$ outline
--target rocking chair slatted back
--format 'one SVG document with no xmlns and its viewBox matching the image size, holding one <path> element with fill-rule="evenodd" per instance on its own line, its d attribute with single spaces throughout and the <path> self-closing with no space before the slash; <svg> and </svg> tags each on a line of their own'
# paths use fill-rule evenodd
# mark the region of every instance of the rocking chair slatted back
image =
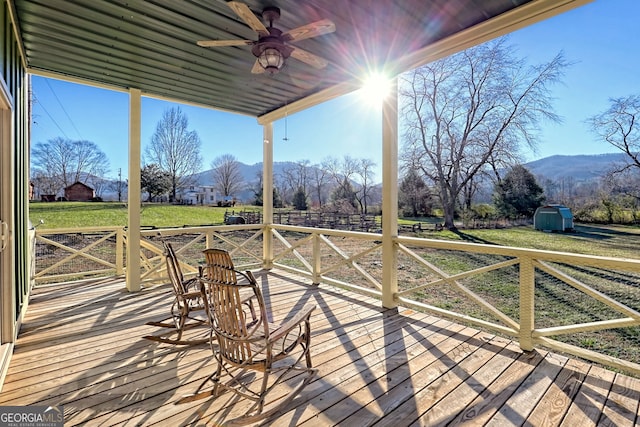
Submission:
<svg viewBox="0 0 640 427">
<path fill-rule="evenodd" d="M 212 281 L 207 309 L 213 329 L 216 335 L 223 338 L 218 340 L 220 354 L 230 363 L 239 365 L 251 360 L 255 357 L 254 345 L 264 342 L 256 347 L 265 349 L 264 341 L 268 336 L 268 326 L 266 313 L 263 298 L 250 271 L 245 274 L 239 273 L 246 278 L 248 283 L 239 284 L 223 283 Z M 249 315 L 246 311 L 247 306 L 243 302 L 246 298 L 242 298 L 241 294 L 246 295 L 249 293 L 254 295 L 258 305 L 259 315 Z"/>
<path fill-rule="evenodd" d="M 208 279 L 221 283 L 237 283 L 237 277 L 233 262 L 229 253 L 225 250 L 213 248 L 208 248 L 203 251 L 206 264 L 203 270 L 203 276 Z"/>
<path fill-rule="evenodd" d="M 170 244 L 163 242 L 165 254 L 167 273 L 174 290 L 175 294 L 179 296 L 183 295 L 186 291 L 184 281 L 184 277 L 180 268 L 178 260 L 174 250 Z"/>
<path fill-rule="evenodd" d="M 184 284 L 191 284 L 192 282 L 196 283 L 196 279 L 185 280 L 177 255 L 171 244 L 163 241 L 163 246 L 167 263 L 167 272 L 173 284 L 178 284 L 177 290 L 183 293 L 187 291 Z"/>
</svg>

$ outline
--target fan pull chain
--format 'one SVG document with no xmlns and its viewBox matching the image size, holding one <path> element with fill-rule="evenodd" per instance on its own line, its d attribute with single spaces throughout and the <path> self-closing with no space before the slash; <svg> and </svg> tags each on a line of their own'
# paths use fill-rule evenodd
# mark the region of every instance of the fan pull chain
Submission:
<svg viewBox="0 0 640 427">
<path fill-rule="evenodd" d="M 285 111 L 284 124 L 285 130 L 284 134 L 283 141 L 289 141 L 288 134 L 287 120 L 288 118 L 287 104 L 285 102 Z"/>
</svg>

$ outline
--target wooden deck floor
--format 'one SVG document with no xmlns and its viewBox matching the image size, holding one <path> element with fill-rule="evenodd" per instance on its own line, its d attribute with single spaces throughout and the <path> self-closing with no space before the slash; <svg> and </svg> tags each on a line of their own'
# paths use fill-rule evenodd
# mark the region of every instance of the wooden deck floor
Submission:
<svg viewBox="0 0 640 427">
<path fill-rule="evenodd" d="M 460 424 L 502 426 L 518 425 L 539 426 L 638 425 L 640 381 L 576 360 L 540 351 L 525 353 L 508 340 L 407 309 L 384 310 L 376 300 L 326 286 L 310 286 L 290 274 L 275 272 L 257 274 L 276 321 L 290 315 L 298 306 L 313 301 L 318 307 L 312 318 L 312 358 L 320 373 L 289 406 L 287 412 L 263 424 L 282 426 L 428 426 Z M 64 405 L 65 425 L 138 425 L 142 426 L 217 425 L 245 410 L 244 402 L 225 394 L 217 398 L 176 405 L 175 400 L 191 392 L 214 368 L 210 347 L 206 344 L 186 348 L 151 342 L 140 337 L 158 330 L 144 323 L 164 317 L 171 299 L 168 287 L 156 287 L 133 294 L 126 292 L 122 281 L 105 281 L 79 285 L 63 285 L 38 288 L 34 292 L 0 398 L 0 405 Z"/>
</svg>

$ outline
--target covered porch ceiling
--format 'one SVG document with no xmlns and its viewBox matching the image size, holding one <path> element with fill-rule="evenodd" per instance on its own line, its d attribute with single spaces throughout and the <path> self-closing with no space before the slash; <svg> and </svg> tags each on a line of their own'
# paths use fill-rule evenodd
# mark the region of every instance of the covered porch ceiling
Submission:
<svg viewBox="0 0 640 427">
<path fill-rule="evenodd" d="M 256 117 L 260 123 L 269 122 L 357 89 L 361 79 L 371 70 L 381 70 L 391 76 L 562 12 L 589 1 L 585 0 L 381 0 L 242 0 L 258 17 L 266 6 L 281 8 L 281 19 L 273 25 L 285 31 L 326 18 L 335 24 L 335 32 L 295 42 L 295 46 L 327 60 L 327 67 L 319 70 L 291 56 L 282 71 L 275 75 L 250 73 L 255 61 L 250 45 L 204 48 L 195 44 L 199 40 L 257 40 L 257 34 L 222 0 L 8 0 L 26 67 L 31 73 L 120 90 L 140 89 L 142 95 L 202 106 Z"/>
</svg>

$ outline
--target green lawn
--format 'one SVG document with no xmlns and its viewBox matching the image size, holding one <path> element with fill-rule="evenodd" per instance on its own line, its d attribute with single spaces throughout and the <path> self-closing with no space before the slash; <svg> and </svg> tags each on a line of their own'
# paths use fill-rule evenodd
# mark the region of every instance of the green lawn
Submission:
<svg viewBox="0 0 640 427">
<path fill-rule="evenodd" d="M 429 231 L 420 232 L 417 236 L 428 238 L 454 240 L 575 253 L 630 258 L 640 258 L 637 248 L 640 240 L 640 228 L 631 226 L 619 226 L 577 225 L 575 233 L 547 233 L 535 230 L 530 226 L 496 229 L 482 229 L 451 231 L 434 231 L 431 225 Z M 59 202 L 51 203 L 31 202 L 30 207 L 30 218 L 33 224 L 38 224 L 42 218 L 45 222 L 38 228 L 43 229 L 102 226 L 125 226 L 127 222 L 127 207 L 125 203 L 107 202 Z M 237 206 L 233 208 L 160 204 L 144 204 L 141 208 L 141 224 L 145 227 L 181 227 L 185 225 L 217 225 L 223 223 L 225 211 L 262 210 L 254 206 Z M 399 224 L 409 225 L 415 222 L 400 219 Z M 438 222 L 438 218 L 429 218 L 427 222 Z"/>
<path fill-rule="evenodd" d="M 30 219 L 36 226 L 42 219 L 45 223 L 37 227 L 41 229 L 48 229 L 78 227 L 105 226 L 125 226 L 127 222 L 127 205 L 123 203 L 109 202 L 59 202 L 49 203 L 31 202 L 30 207 Z M 204 206 L 193 206 L 158 204 L 143 204 L 141 208 L 141 225 L 145 227 L 179 227 L 185 225 L 195 226 L 200 225 L 218 225 L 223 223 L 225 211 L 255 210 L 258 208 L 251 206 L 238 206 L 231 208 Z"/>
<path fill-rule="evenodd" d="M 640 242 L 640 228 L 632 226 L 576 225 L 575 232 L 559 233 L 549 233 L 536 230 L 531 226 L 527 226 L 499 229 L 490 229 L 460 230 L 454 232 L 446 230 L 437 232 L 433 231 L 422 232 L 419 237 L 463 241 L 490 244 L 583 254 L 627 258 L 640 258 L 640 254 L 637 249 Z"/>
</svg>

